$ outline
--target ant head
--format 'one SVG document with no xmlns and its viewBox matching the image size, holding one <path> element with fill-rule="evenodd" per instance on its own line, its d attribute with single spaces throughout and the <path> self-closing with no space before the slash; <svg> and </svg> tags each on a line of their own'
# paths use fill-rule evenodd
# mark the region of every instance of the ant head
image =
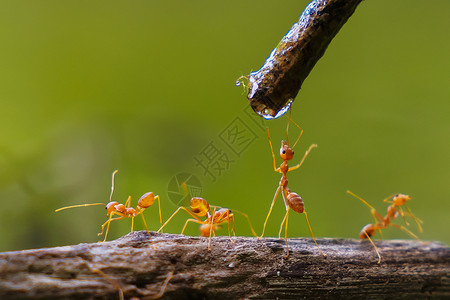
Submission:
<svg viewBox="0 0 450 300">
<path fill-rule="evenodd" d="M 401 194 L 396 194 L 395 196 L 394 194 L 393 201 L 394 205 L 399 206 L 406 204 L 407 201 L 411 200 L 411 197 L 409 195 Z"/>
<path fill-rule="evenodd" d="M 232 211 L 230 209 L 226 208 L 222 208 L 220 209 L 215 211 L 214 217 L 215 221 L 219 221 L 230 218 L 232 215 Z"/>
<path fill-rule="evenodd" d="M 149 193 L 146 193 L 142 196 L 141 197 L 138 201 L 138 206 L 142 207 L 143 208 L 147 208 L 151 206 L 154 202 L 155 201 L 155 197 L 153 193 L 151 192 L 147 192 Z"/>
<path fill-rule="evenodd" d="M 294 151 L 290 148 L 288 143 L 286 141 L 282 140 L 280 150 L 280 155 L 281 159 L 285 161 L 288 160 L 292 160 L 294 155 Z"/>
<path fill-rule="evenodd" d="M 107 215 L 108 215 L 114 211 L 116 211 L 116 205 L 120 204 L 119 203 L 115 201 L 111 201 L 107 204 L 106 205 L 105 209 L 107 210 Z"/>
<path fill-rule="evenodd" d="M 190 205 L 192 212 L 198 216 L 204 216 L 208 214 L 210 209 L 210 206 L 208 202 L 204 199 L 200 197 L 193 197 L 190 202 Z"/>
</svg>

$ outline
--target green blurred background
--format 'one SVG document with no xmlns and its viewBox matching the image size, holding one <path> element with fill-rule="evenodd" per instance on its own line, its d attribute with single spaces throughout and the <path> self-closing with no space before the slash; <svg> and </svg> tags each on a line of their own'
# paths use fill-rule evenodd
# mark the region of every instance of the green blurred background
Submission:
<svg viewBox="0 0 450 300">
<path fill-rule="evenodd" d="M 54 213 L 54 209 L 68 205 L 108 201 L 111 171 L 118 169 L 115 199 L 122 201 L 130 194 L 134 201 L 148 190 L 160 194 L 164 220 L 178 207 L 168 199 L 168 183 L 179 172 L 193 173 L 201 181 L 202 196 L 212 203 L 248 213 L 259 234 L 280 176 L 273 171 L 267 137 L 258 119 L 247 116 L 247 101 L 243 89 L 234 86 L 237 78 L 261 67 L 267 56 L 300 15 L 308 1 L 147 1 L 2 1 L 0 16 L 0 131 L 0 251 L 99 241 L 97 234 L 106 217 L 103 206 L 80 208 Z M 450 189 L 450 40 L 448 35 L 450 2 L 365 0 L 339 33 L 305 82 L 293 106 L 292 118 L 306 129 L 302 141 L 296 146 L 298 160 L 310 144 L 318 143 L 301 169 L 289 174 L 289 186 L 303 197 L 315 235 L 322 237 L 357 237 L 361 227 L 372 220 L 369 209 L 345 192 L 348 188 L 367 200 L 384 214 L 387 206 L 380 200 L 399 191 L 413 196 L 409 206 L 425 224 L 420 239 L 450 242 L 448 230 Z M 213 181 L 196 162 L 208 145 L 216 145 L 231 161 Z M 254 139 L 237 155 L 220 140 L 237 118 L 251 130 Z M 290 215 L 289 230 L 290 237 L 310 236 L 303 215 Z M 285 133 L 287 118 L 265 122 L 270 128 L 276 152 Z M 275 236 L 284 213 L 284 206 L 279 198 L 265 234 Z M 130 219 L 112 223 L 109 240 L 130 232 Z M 164 232 L 179 233 L 188 215 L 181 212 Z M 157 209 L 153 207 L 144 213 L 152 231 L 159 228 Z M 237 235 L 251 235 L 246 222 L 237 216 Z M 411 238 L 394 228 L 384 232 L 384 238 Z M 198 236 L 198 227 L 192 224 L 185 233 Z M 144 229 L 138 218 L 135 229 Z M 291 137 L 299 133 L 293 129 Z"/>
</svg>

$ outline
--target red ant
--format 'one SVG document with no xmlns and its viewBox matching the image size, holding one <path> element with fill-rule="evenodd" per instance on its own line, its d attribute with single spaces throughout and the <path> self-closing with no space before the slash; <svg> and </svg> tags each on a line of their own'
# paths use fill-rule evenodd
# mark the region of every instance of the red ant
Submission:
<svg viewBox="0 0 450 300">
<path fill-rule="evenodd" d="M 397 218 L 400 213 L 405 222 L 408 227 L 409 225 L 404 215 L 406 215 L 412 218 L 417 225 L 420 232 L 422 232 L 422 227 L 421 225 L 423 222 L 412 214 L 411 210 L 405 205 L 412 198 L 408 195 L 402 194 L 395 194 L 390 196 L 383 200 L 383 202 L 392 203 L 387 209 L 387 213 L 384 218 L 376 211 L 377 210 L 365 201 L 365 200 L 351 192 L 352 191 L 347 190 L 346 192 L 360 200 L 365 204 L 371 209 L 371 213 L 375 221 L 375 224 L 368 224 L 363 227 L 359 235 L 360 239 L 368 239 L 373 246 L 379 258 L 378 265 L 381 261 L 381 257 L 379 252 L 377 248 L 371 238 L 378 229 L 381 235 L 381 229 L 386 229 L 390 225 L 399 228 L 407 233 L 414 238 L 418 240 L 418 237 L 405 227 L 401 225 L 391 223 L 391 221 Z M 404 206 L 408 212 L 404 212 L 401 206 Z"/>
<path fill-rule="evenodd" d="M 286 209 L 286 213 L 281 224 L 279 232 L 279 239 L 280 237 L 284 222 L 285 224 L 285 237 L 287 253 L 285 257 L 289 257 L 289 252 L 287 234 L 289 211 L 291 209 L 299 213 L 304 213 L 311 235 L 320 252 L 324 256 L 326 256 L 319 247 L 312 231 L 308 217 L 304 207 L 304 203 L 301 197 L 296 193 L 291 191 L 288 186 L 287 172 L 297 169 L 302 165 L 312 149 L 318 146 L 316 144 L 312 144 L 305 153 L 299 164 L 292 167 L 288 167 L 288 161 L 292 160 L 294 156 L 294 152 L 293 150 L 303 133 L 303 129 L 289 117 L 288 118 L 300 129 L 300 133 L 296 141 L 292 147 L 290 147 L 288 134 L 289 124 L 288 121 L 286 132 L 287 141 L 281 140 L 280 156 L 283 161 L 278 169 L 276 163 L 275 156 L 272 145 L 269 130 L 270 129 L 266 128 L 273 160 L 273 165 L 274 171 L 282 174 L 279 184 L 272 201 L 268 214 L 264 223 L 262 235 L 259 238 L 263 237 L 266 225 L 277 197 L 280 190 L 283 198 Z"/>
<path fill-rule="evenodd" d="M 162 230 L 168 223 L 180 210 L 184 210 L 194 218 L 192 219 L 188 219 L 185 224 L 181 232 L 183 234 L 189 222 L 192 222 L 200 224 L 200 230 L 202 237 L 209 237 L 208 246 L 208 250 L 211 250 L 211 236 L 214 235 L 216 230 L 220 229 L 220 224 L 226 222 L 228 223 L 228 230 L 231 241 L 231 231 L 235 237 L 234 217 L 234 213 L 229 209 L 216 206 L 212 206 L 204 199 L 200 197 L 193 197 L 190 202 L 191 211 L 182 206 L 178 208 L 166 222 L 162 226 L 158 231 Z M 246 217 L 248 221 L 253 234 L 257 236 L 247 215 L 238 211 L 234 211 Z M 212 214 L 210 214 L 210 207 L 214 208 Z M 203 217 L 206 216 L 205 221 L 199 218 Z"/>
<path fill-rule="evenodd" d="M 119 170 L 115 170 L 112 174 L 112 179 L 111 192 L 108 204 L 100 203 L 84 204 L 69 206 L 57 209 L 55 212 L 58 212 L 65 209 L 80 207 L 84 207 L 98 205 L 106 205 L 107 216 L 109 217 L 107 221 L 101 226 L 102 232 L 97 235 L 101 236 L 104 231 L 104 227 L 107 226 L 105 237 L 103 241 L 104 243 L 106 241 L 109 230 L 110 222 L 118 220 L 125 218 L 132 218 L 131 227 L 131 232 L 133 232 L 134 224 L 134 217 L 141 215 L 145 227 L 151 242 L 152 242 L 150 232 L 147 225 L 144 217 L 143 212 L 153 204 L 156 198 L 158 201 L 160 221 L 162 225 L 161 208 L 160 203 L 160 199 L 159 195 L 155 195 L 151 192 L 145 193 L 138 201 L 136 208 L 131 207 L 131 197 L 130 195 L 124 205 L 116 201 L 112 201 L 112 198 L 114 190 L 114 183 L 115 175 Z M 118 215 L 120 217 L 113 218 L 114 215 Z"/>
</svg>

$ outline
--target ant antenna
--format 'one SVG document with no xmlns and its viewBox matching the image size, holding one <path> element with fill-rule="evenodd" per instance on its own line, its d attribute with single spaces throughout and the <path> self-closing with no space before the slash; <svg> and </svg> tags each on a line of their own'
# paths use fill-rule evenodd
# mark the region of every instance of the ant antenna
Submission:
<svg viewBox="0 0 450 300">
<path fill-rule="evenodd" d="M 84 204 L 69 206 L 60 208 L 55 210 L 55 212 L 57 212 L 67 209 L 81 207 L 85 207 L 99 205 L 103 205 L 104 207 L 105 203 L 93 203 L 91 204 Z"/>
<path fill-rule="evenodd" d="M 288 145 L 290 145 L 289 140 L 289 136 L 288 132 L 290 123 L 289 120 L 291 120 L 290 115 L 291 117 L 291 109 L 289 109 L 289 115 L 287 115 L 288 119 L 289 119 L 287 123 L 286 130 L 286 140 Z"/>
<path fill-rule="evenodd" d="M 366 201 L 349 190 L 346 191 L 346 192 L 351 195 L 358 199 L 371 209 L 371 212 L 375 221 L 382 221 L 383 219 L 383 218 L 376 210 L 373 206 L 372 206 Z"/>
<path fill-rule="evenodd" d="M 233 209 L 232 212 L 233 213 L 238 213 L 245 217 L 248 221 L 249 225 L 253 235 L 256 237 L 257 237 L 257 235 L 254 229 L 250 220 L 250 219 L 247 214 L 244 213 Z"/>
<path fill-rule="evenodd" d="M 292 149 L 294 148 L 300 139 L 303 133 L 303 129 L 291 118 L 290 114 L 288 115 L 287 116 L 288 120 L 289 118 L 288 124 L 288 128 L 290 122 L 294 123 L 294 125 L 300 129 L 300 133 L 296 140 L 294 144 L 291 148 Z M 290 145 L 289 142 L 288 140 L 288 145 Z"/>
<path fill-rule="evenodd" d="M 105 203 L 93 203 L 91 204 L 84 204 L 69 206 L 63 207 L 55 210 L 55 212 L 58 212 L 67 209 L 81 207 L 85 207 L 99 205 L 105 205 Z M 109 200 L 110 202 L 112 201 L 112 197 L 114 190 L 114 185 L 115 175 L 118 171 L 119 170 L 115 170 L 112 174 L 112 181 L 111 192 Z"/>
<path fill-rule="evenodd" d="M 111 203 L 113 194 L 114 190 L 114 187 L 115 175 L 118 171 L 119 170 L 115 170 L 112 174 L 112 175 L 111 191 L 109 200 Z"/>
</svg>

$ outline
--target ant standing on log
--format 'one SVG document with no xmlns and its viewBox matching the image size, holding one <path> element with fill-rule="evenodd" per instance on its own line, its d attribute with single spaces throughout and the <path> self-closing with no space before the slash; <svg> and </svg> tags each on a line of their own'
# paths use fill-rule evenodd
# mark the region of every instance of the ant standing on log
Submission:
<svg viewBox="0 0 450 300">
<path fill-rule="evenodd" d="M 407 233 L 415 239 L 419 240 L 417 236 L 405 227 L 401 225 L 391 223 L 391 221 L 397 218 L 399 214 L 401 215 L 404 220 L 406 225 L 409 226 L 409 224 L 404 216 L 406 215 L 412 218 L 417 225 L 420 232 L 422 232 L 422 227 L 421 225 L 423 222 L 412 214 L 411 210 L 405 205 L 412 198 L 408 195 L 402 194 L 395 194 L 390 196 L 383 200 L 383 202 L 392 203 L 387 209 L 387 214 L 383 217 L 376 211 L 377 210 L 365 201 L 365 200 L 351 192 L 352 191 L 347 190 L 347 193 L 355 197 L 361 201 L 365 204 L 371 209 L 371 213 L 375 221 L 375 224 L 368 224 L 363 227 L 359 235 L 360 239 L 368 239 L 373 246 L 378 256 L 378 265 L 381 261 L 381 257 L 379 252 L 377 248 L 371 238 L 378 229 L 381 235 L 381 230 L 386 228 L 390 225 L 394 227 L 399 228 Z M 404 212 L 401 206 L 404 206 L 408 212 Z"/>
<path fill-rule="evenodd" d="M 162 225 L 161 208 L 160 203 L 160 199 L 159 195 L 155 195 L 151 192 L 145 193 L 138 201 L 136 208 L 131 207 L 131 197 L 130 195 L 124 205 L 116 201 L 112 201 L 112 198 L 114 190 L 114 183 L 115 175 L 119 170 L 115 170 L 112 174 L 112 181 L 110 198 L 108 204 L 102 203 L 83 204 L 64 207 L 55 210 L 56 213 L 62 210 L 79 207 L 84 207 L 98 205 L 106 205 L 105 208 L 107 212 L 108 220 L 101 226 L 102 232 L 98 234 L 99 236 L 103 234 L 105 226 L 107 226 L 104 241 L 102 242 L 106 241 L 109 230 L 110 222 L 118 220 L 125 218 L 132 218 L 131 227 L 131 232 L 133 232 L 134 224 L 134 217 L 141 215 L 142 219 L 150 240 L 152 242 L 150 232 L 146 223 L 143 213 L 146 209 L 153 205 L 156 198 L 158 200 L 160 223 Z M 118 215 L 119 217 L 113 218 L 114 215 Z"/>
<path fill-rule="evenodd" d="M 200 197 L 193 197 L 190 201 L 190 205 L 191 211 L 182 206 L 178 208 L 166 222 L 162 226 L 157 232 L 161 231 L 180 210 L 183 210 L 193 217 L 193 219 L 188 219 L 185 224 L 181 232 L 183 234 L 188 223 L 192 222 L 200 224 L 200 230 L 202 237 L 209 237 L 208 246 L 208 250 L 211 250 L 211 238 L 215 233 L 216 230 L 220 229 L 220 224 L 226 222 L 228 223 L 228 229 L 230 240 L 234 242 L 231 238 L 231 231 L 235 237 L 234 214 L 230 209 L 212 206 L 204 199 Z M 247 215 L 241 212 L 233 210 L 242 215 L 248 220 L 252 233 L 257 236 Z M 214 208 L 212 214 L 210 214 L 210 207 Z M 183 183 L 183 189 L 187 190 L 185 183 Z M 206 216 L 205 221 L 199 218 L 203 217 Z"/>
<path fill-rule="evenodd" d="M 302 165 L 312 148 L 318 147 L 316 144 L 312 144 L 305 153 L 299 164 L 292 167 L 288 167 L 288 161 L 292 160 L 294 156 L 294 152 L 293 150 L 303 133 L 303 129 L 289 117 L 286 132 L 287 141 L 281 140 L 280 156 L 283 161 L 278 169 L 276 166 L 276 162 L 272 144 L 268 127 L 266 128 L 267 132 L 273 160 L 273 165 L 274 171 L 282 174 L 279 184 L 274 196 L 263 227 L 263 232 L 259 238 L 264 237 L 265 228 L 269 217 L 280 190 L 286 207 L 286 213 L 281 224 L 279 232 L 279 239 L 280 237 L 284 222 L 285 224 L 285 234 L 286 248 L 287 252 L 286 257 L 289 257 L 289 252 L 287 234 L 289 211 L 291 209 L 299 213 L 304 213 L 311 235 L 321 254 L 326 257 L 318 245 L 311 228 L 307 214 L 304 208 L 304 204 L 302 198 L 296 193 L 291 191 L 288 186 L 287 172 L 297 169 Z M 292 147 L 290 147 L 288 133 L 289 125 L 289 121 L 292 121 L 300 130 L 300 134 Z"/>
</svg>

